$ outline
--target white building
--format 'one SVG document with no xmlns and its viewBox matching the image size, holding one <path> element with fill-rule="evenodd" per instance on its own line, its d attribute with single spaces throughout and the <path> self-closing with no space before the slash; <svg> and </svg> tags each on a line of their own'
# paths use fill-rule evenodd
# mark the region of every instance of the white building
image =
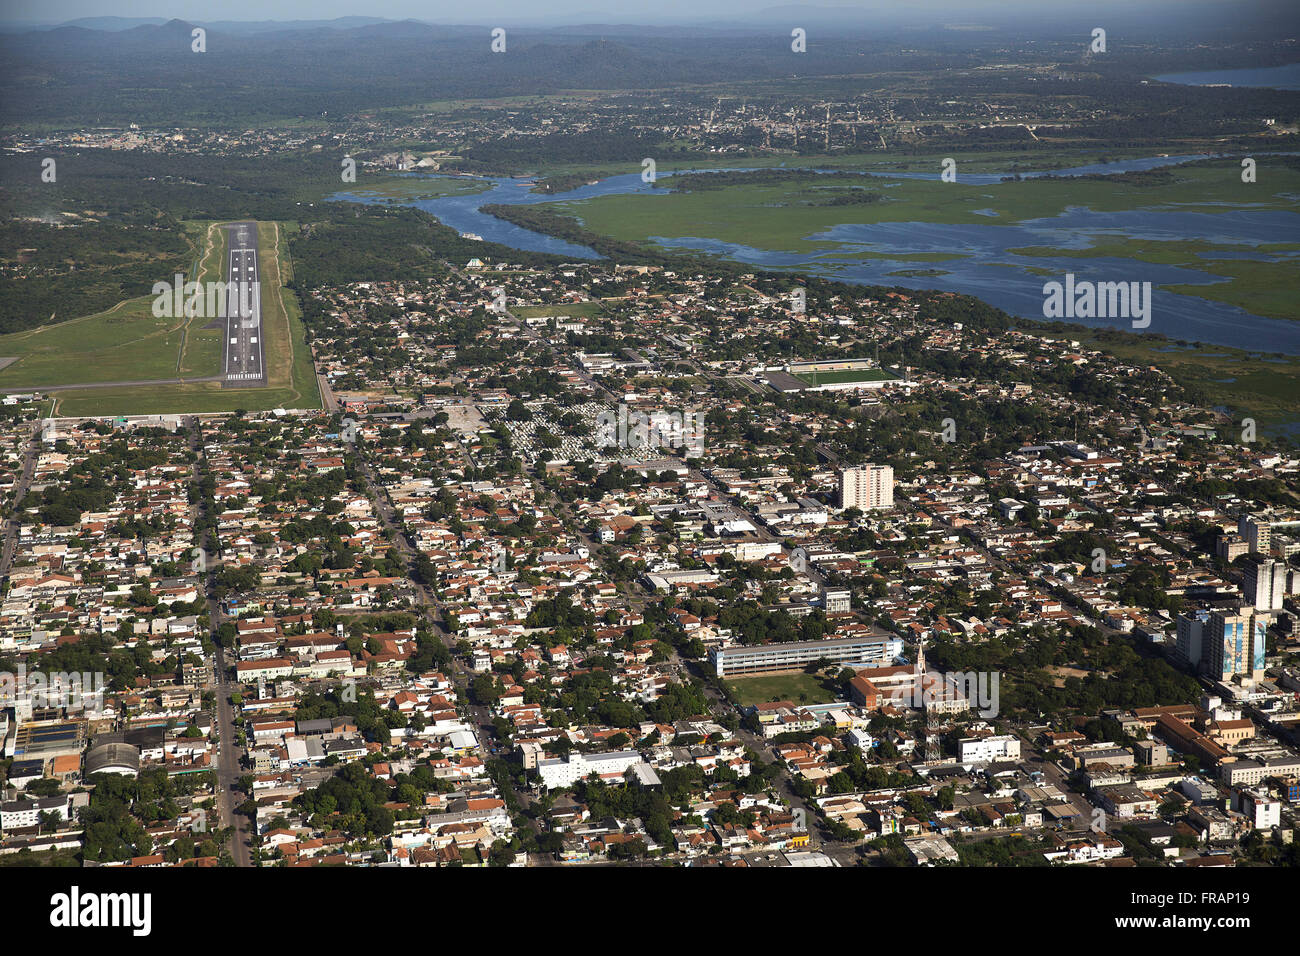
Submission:
<svg viewBox="0 0 1300 956">
<path fill-rule="evenodd" d="M 1067 864 L 1088 864 L 1121 857 L 1125 851 L 1122 843 L 1112 838 L 1093 834 L 1089 839 L 1060 848 L 1045 852 L 1043 856 L 1051 862 L 1059 862 Z"/>
<path fill-rule="evenodd" d="M 1282 609 L 1286 592 L 1287 576 L 1287 567 L 1285 562 L 1280 562 L 1270 557 L 1255 556 L 1246 563 L 1244 575 L 1244 591 L 1245 601 L 1256 611 L 1276 611 Z"/>
<path fill-rule="evenodd" d="M 599 776 L 624 774 L 629 768 L 643 761 L 641 755 L 633 750 L 589 754 L 573 753 L 566 759 L 559 758 L 538 760 L 537 770 L 545 786 L 549 789 L 568 787 L 594 773 Z"/>
<path fill-rule="evenodd" d="M 1267 519 L 1252 515 L 1244 514 L 1239 517 L 1238 524 L 1238 535 L 1247 542 L 1250 554 L 1268 554 L 1271 546 L 1272 530 L 1271 524 Z"/>
<path fill-rule="evenodd" d="M 870 464 L 844 469 L 839 474 L 839 499 L 841 509 L 854 508 L 865 510 L 891 509 L 895 503 L 893 487 L 894 473 L 891 466 Z"/>
<path fill-rule="evenodd" d="M 1007 734 L 986 737 L 961 739 L 958 743 L 959 760 L 962 764 L 985 763 L 997 760 L 1018 760 L 1021 754 L 1021 741 L 1017 736 Z"/>
<path fill-rule="evenodd" d="M 32 800 L 22 800 L 0 804 L 0 830 L 8 831 L 21 828 L 36 827 L 40 821 L 40 814 L 45 813 L 48 818 L 66 821 L 72 819 L 71 801 L 69 796 L 62 795 Z"/>
<path fill-rule="evenodd" d="M 1270 830 L 1281 825 L 1281 801 L 1271 798 L 1265 793 L 1248 790 L 1240 793 L 1239 797 L 1240 811 L 1250 820 L 1253 827 L 1258 830 Z"/>
<path fill-rule="evenodd" d="M 844 739 L 849 745 L 857 748 L 863 751 L 869 751 L 875 746 L 875 739 L 867 729 L 863 728 L 853 728 L 847 732 Z"/>
<path fill-rule="evenodd" d="M 851 591 L 847 589 L 833 588 L 822 588 L 822 602 L 824 611 L 828 614 L 837 613 L 851 613 Z"/>
</svg>

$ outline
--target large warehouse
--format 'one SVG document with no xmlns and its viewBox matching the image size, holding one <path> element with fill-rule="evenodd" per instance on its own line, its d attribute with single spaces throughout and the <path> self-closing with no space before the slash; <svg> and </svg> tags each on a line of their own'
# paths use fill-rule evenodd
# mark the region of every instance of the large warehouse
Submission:
<svg viewBox="0 0 1300 956">
<path fill-rule="evenodd" d="M 87 778 L 97 773 L 112 773 L 127 776 L 138 776 L 141 759 L 139 749 L 127 743 L 115 741 L 109 741 L 95 745 L 87 754 L 85 764 L 85 774 Z"/>
</svg>

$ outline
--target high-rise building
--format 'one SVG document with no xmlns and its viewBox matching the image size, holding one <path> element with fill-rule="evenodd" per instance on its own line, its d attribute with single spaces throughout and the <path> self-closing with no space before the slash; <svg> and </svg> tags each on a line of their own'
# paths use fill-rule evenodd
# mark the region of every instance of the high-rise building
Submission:
<svg viewBox="0 0 1300 956">
<path fill-rule="evenodd" d="M 1195 610 L 1180 615 L 1177 620 L 1176 652 L 1181 661 L 1199 672 L 1207 662 L 1206 654 L 1205 633 L 1210 617 L 1209 610 Z"/>
<path fill-rule="evenodd" d="M 1249 553 L 1249 545 L 1239 534 L 1221 535 L 1216 544 L 1216 554 L 1226 562 L 1231 563 L 1241 556 Z"/>
<path fill-rule="evenodd" d="M 1216 610 L 1211 613 L 1205 635 L 1206 652 L 1209 676 L 1216 680 L 1228 680 L 1237 676 L 1245 676 L 1256 680 L 1264 678 L 1265 664 L 1265 633 L 1267 618 L 1256 615 L 1253 608 L 1243 607 L 1236 611 Z"/>
<path fill-rule="evenodd" d="M 893 471 L 892 466 L 870 464 L 842 469 L 839 478 L 839 496 L 841 509 L 856 508 L 863 510 L 888 509 L 893 508 Z"/>
<path fill-rule="evenodd" d="M 1287 568 L 1284 562 L 1280 562 L 1270 557 L 1256 555 L 1246 562 L 1244 588 L 1244 598 L 1256 611 L 1269 612 L 1281 610 L 1286 592 L 1287 580 Z"/>
<path fill-rule="evenodd" d="M 1254 515 L 1243 514 L 1239 517 L 1238 526 L 1238 535 L 1247 542 L 1250 554 L 1267 554 L 1271 551 L 1272 527 L 1270 520 Z"/>
</svg>

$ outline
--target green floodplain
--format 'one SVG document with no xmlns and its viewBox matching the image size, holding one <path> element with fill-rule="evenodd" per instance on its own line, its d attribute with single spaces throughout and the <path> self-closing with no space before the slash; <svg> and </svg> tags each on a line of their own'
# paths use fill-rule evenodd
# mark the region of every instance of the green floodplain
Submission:
<svg viewBox="0 0 1300 956">
<path fill-rule="evenodd" d="M 390 174 L 379 178 L 360 176 L 356 185 L 347 191 L 359 198 L 404 204 L 421 200 L 435 199 L 458 195 L 468 195 L 486 191 L 491 184 L 467 177 L 409 174 Z"/>
<path fill-rule="evenodd" d="M 659 195 L 617 195 L 542 204 L 543 209 L 578 220 L 589 230 L 618 240 L 652 244 L 652 237 L 699 237 L 771 251 L 816 254 L 823 263 L 881 259 L 933 264 L 964 258 L 960 252 L 893 253 L 848 248 L 836 241 L 807 238 L 839 225 L 914 222 L 966 225 L 1010 224 L 1059 216 L 1072 206 L 1113 213 L 1143 208 L 1211 212 L 1240 209 L 1300 211 L 1300 165 L 1262 163 L 1257 183 L 1242 183 L 1236 158 L 1173 167 L 1149 177 L 1040 178 L 981 185 L 961 183 L 961 172 L 1013 172 L 1071 167 L 1150 154 L 1149 150 L 1120 151 L 973 154 L 958 161 L 956 183 L 889 177 L 890 172 L 938 171 L 943 157 L 838 156 L 822 158 L 768 157 L 743 160 L 744 165 L 773 171 L 793 162 L 830 170 L 869 173 L 873 176 L 826 176 L 793 168 L 777 182 L 738 182 L 708 189 L 677 190 L 668 171 L 726 169 L 722 160 L 660 166 Z M 1017 256 L 1093 258 L 1118 257 L 1195 269 L 1223 280 L 1210 284 L 1166 284 L 1167 291 L 1224 302 L 1263 317 L 1300 319 L 1291 289 L 1300 242 L 1262 244 L 1255 249 L 1272 261 L 1237 259 L 1241 245 L 1193 240 L 1163 241 L 1100 236 L 1086 248 L 1017 247 L 1006 251 Z M 386 176 L 354 191 L 358 196 L 403 202 L 477 193 L 488 187 L 475 179 L 435 175 Z M 904 278 L 944 275 L 942 267 L 921 267 L 889 273 Z M 550 177 L 583 173 L 583 167 L 562 164 L 544 171 Z M 612 164 L 612 171 L 625 174 L 636 169 Z M 864 194 L 877 194 L 878 201 L 858 202 Z M 611 170 L 587 168 L 593 177 Z"/>
<path fill-rule="evenodd" d="M 651 236 L 708 238 L 765 250 L 817 254 L 821 263 L 885 258 L 939 265 L 896 271 L 894 275 L 941 275 L 943 263 L 963 258 L 959 251 L 900 254 L 846 248 L 834 241 L 808 239 L 837 225 L 854 223 L 923 222 L 953 224 L 1008 224 L 1059 216 L 1072 206 L 1104 212 L 1151 208 L 1211 213 L 1236 209 L 1300 211 L 1300 165 L 1261 158 L 1256 183 L 1242 183 L 1239 159 L 1213 160 L 1167 168 L 1167 175 L 1029 179 L 988 185 L 962 184 L 960 173 L 1065 168 L 1151 152 L 1129 152 L 1036 154 L 992 153 L 968 157 L 958 163 L 955 184 L 888 176 L 889 171 L 938 171 L 942 157 L 834 157 L 763 162 L 744 159 L 745 166 L 777 166 L 782 162 L 876 173 L 860 180 L 793 171 L 778 181 L 738 182 L 707 189 L 676 191 L 661 165 L 660 195 L 622 195 L 544 204 L 553 213 L 579 220 L 586 229 L 624 241 L 652 244 Z M 1252 250 L 1268 259 L 1239 259 L 1243 246 L 1197 239 L 1166 241 L 1100 234 L 1085 248 L 1018 247 L 1006 251 L 1020 257 L 1122 258 L 1192 268 L 1222 281 L 1161 286 L 1171 292 L 1224 302 L 1263 317 L 1300 320 L 1294 289 L 1299 242 L 1261 243 Z M 1202 388 L 1212 404 L 1256 419 L 1264 435 L 1294 430 L 1300 421 L 1300 356 L 1264 355 L 1226 347 L 1130 337 L 1120 341 L 1082 332 L 1069 336 L 1122 357 L 1161 367 L 1179 380 Z M 881 193 L 878 202 L 834 201 L 866 191 Z M 688 168 L 705 170 L 707 163 L 691 162 Z"/>
<path fill-rule="evenodd" d="M 1175 168 L 1169 181 L 1146 184 L 1107 179 L 1041 178 L 982 185 L 961 183 L 962 164 L 958 164 L 958 181 L 951 183 L 896 177 L 872 167 L 860 168 L 878 175 L 853 178 L 794 172 L 781 182 L 745 183 L 689 192 L 675 191 L 671 177 L 660 177 L 658 184 L 664 195 L 619 195 L 544 204 L 550 211 L 580 219 L 591 231 L 628 241 L 648 241 L 651 236 L 700 236 L 772 251 L 835 252 L 852 259 L 836 242 L 805 238 L 838 225 L 895 222 L 921 222 L 963 225 L 1007 224 L 1059 216 L 1071 207 L 1085 207 L 1102 213 L 1146 208 L 1181 208 L 1189 211 L 1212 212 L 1235 207 L 1300 210 L 1300 170 L 1284 166 L 1267 170 L 1267 182 L 1242 183 L 1235 160 Z M 834 199 L 866 191 L 882 193 L 879 202 L 832 204 Z M 1297 243 L 1275 251 L 1300 250 Z M 937 158 L 930 166 L 938 172 Z"/>
</svg>

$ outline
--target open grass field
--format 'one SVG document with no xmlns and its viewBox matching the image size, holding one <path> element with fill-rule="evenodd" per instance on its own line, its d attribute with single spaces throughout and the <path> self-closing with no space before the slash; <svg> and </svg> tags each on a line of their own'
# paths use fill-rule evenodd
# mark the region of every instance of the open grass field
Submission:
<svg viewBox="0 0 1300 956">
<path fill-rule="evenodd" d="M 45 388 L 62 384 L 149 380 L 213 375 L 219 372 L 220 331 L 201 331 L 206 319 L 181 317 L 155 317 L 152 313 L 154 296 L 148 295 L 120 302 L 103 312 L 0 337 L 0 355 L 19 359 L 0 373 L 0 388 Z M 186 236 L 194 251 L 194 263 L 185 280 L 217 278 L 224 253 L 224 238 L 216 223 L 185 223 Z M 204 361 L 206 340 L 215 341 L 217 359 Z M 160 276 L 160 281 L 174 281 L 174 276 Z"/>
<path fill-rule="evenodd" d="M 248 389 L 224 389 L 219 382 L 177 385 L 124 387 L 58 393 L 55 415 L 68 417 L 120 415 L 144 415 L 228 412 L 238 410 L 255 411 L 282 407 L 286 408 L 313 407 L 300 405 L 301 391 L 286 388 Z"/>
<path fill-rule="evenodd" d="M 461 195 L 467 195 L 486 191 L 491 184 L 469 178 L 429 174 L 412 173 L 408 174 L 391 174 L 377 180 L 373 176 L 359 175 L 357 183 L 348 191 L 361 198 L 388 200 L 399 203 Z"/>
<path fill-rule="evenodd" d="M 530 306 L 512 307 L 510 311 L 515 315 L 521 318 L 529 318 L 559 316 L 567 316 L 575 318 L 593 317 L 602 314 L 604 310 L 600 302 L 596 301 L 565 303 Z"/>
<path fill-rule="evenodd" d="M 290 231 L 298 229 L 298 223 L 259 223 L 259 260 L 264 263 L 262 277 L 262 312 L 266 329 L 266 358 L 269 390 L 288 389 L 292 396 L 287 407 L 302 408 L 319 408 L 321 401 L 310 350 L 306 343 L 299 304 L 295 295 L 284 287 L 284 283 L 292 279 L 292 265 L 288 253 L 288 238 Z M 259 407 L 279 407 L 282 403 L 276 405 Z"/>
<path fill-rule="evenodd" d="M 178 368 L 179 377 L 184 378 L 217 374 L 221 371 L 224 324 L 207 329 L 208 322 L 197 320 L 187 325 Z M 226 261 L 227 235 L 220 223 L 187 223 L 186 227 L 202 231 L 201 245 L 205 252 L 197 271 L 199 282 L 224 281 L 224 266 Z"/>
<path fill-rule="evenodd" d="M 838 687 L 825 681 L 820 677 L 803 673 L 793 673 L 751 677 L 727 680 L 726 684 L 742 704 L 750 705 L 777 700 L 789 700 L 797 704 L 829 703 L 840 699 Z"/>
<path fill-rule="evenodd" d="M 0 337 L 0 355 L 17 357 L 17 361 L 0 372 L 0 386 L 9 389 L 40 388 L 62 384 L 175 378 L 186 318 L 157 318 L 152 315 L 152 295 L 120 302 L 105 312 Z"/>
<path fill-rule="evenodd" d="M 20 360 L 0 373 L 0 387 L 40 387 L 54 396 L 54 414 L 65 416 L 175 413 L 320 407 L 320 397 L 296 299 L 282 284 L 292 275 L 287 258 L 287 234 L 297 223 L 259 222 L 259 258 L 268 387 L 259 389 L 225 389 L 218 381 L 160 385 L 122 385 L 80 390 L 58 390 L 60 384 L 203 378 L 221 374 L 223 327 L 205 328 L 207 318 L 155 319 L 151 313 L 152 297 L 130 300 L 103 314 L 0 338 L 0 354 L 18 356 Z M 225 235 L 220 223 L 186 223 L 196 254 L 199 281 L 224 279 Z"/>
<path fill-rule="evenodd" d="M 810 385 L 817 385 L 894 380 L 896 376 L 882 369 L 869 368 L 865 369 L 837 370 L 813 372 L 801 372 L 794 374 L 794 377 Z"/>
</svg>

